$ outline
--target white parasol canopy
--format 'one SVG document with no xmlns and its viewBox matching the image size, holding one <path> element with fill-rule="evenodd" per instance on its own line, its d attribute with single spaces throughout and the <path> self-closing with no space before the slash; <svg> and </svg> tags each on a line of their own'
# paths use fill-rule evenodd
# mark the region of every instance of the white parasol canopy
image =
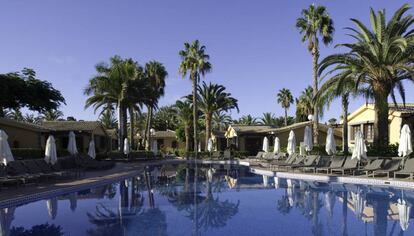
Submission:
<svg viewBox="0 0 414 236">
<path fill-rule="evenodd" d="M 156 140 L 153 140 L 152 143 L 151 147 L 151 151 L 155 154 L 159 153 L 158 152 L 158 144 Z"/>
<path fill-rule="evenodd" d="M 405 157 L 409 155 L 413 152 L 411 138 L 411 132 L 409 127 L 406 123 L 402 128 L 400 134 L 399 144 L 398 151 L 398 155 L 402 157 Z"/>
<path fill-rule="evenodd" d="M 48 139 L 47 139 L 45 151 L 45 156 L 44 160 L 48 163 L 54 165 L 57 161 L 57 154 L 55 140 L 53 136 L 51 135 L 49 135 Z"/>
<path fill-rule="evenodd" d="M 398 208 L 400 225 L 402 230 L 405 231 L 408 229 L 411 207 L 404 199 L 398 199 L 398 205 L 397 203 Z"/>
<path fill-rule="evenodd" d="M 212 152 L 213 150 L 213 141 L 210 137 L 208 140 L 207 150 L 208 152 Z"/>
<path fill-rule="evenodd" d="M 58 201 L 56 197 L 50 199 L 46 201 L 48 213 L 50 217 L 50 218 L 54 220 L 55 219 L 57 215 L 58 205 Z"/>
<path fill-rule="evenodd" d="M 79 153 L 78 152 L 76 142 L 76 137 L 74 132 L 72 131 L 70 131 L 69 134 L 69 140 L 67 149 L 68 151 L 71 155 L 75 155 Z"/>
<path fill-rule="evenodd" d="M 124 146 L 123 150 L 125 155 L 129 155 L 130 151 L 130 146 L 128 138 L 125 138 L 124 141 Z"/>
<path fill-rule="evenodd" d="M 292 129 L 289 134 L 287 149 L 288 154 L 290 155 L 295 153 L 296 151 L 296 142 L 295 135 Z"/>
<path fill-rule="evenodd" d="M 262 150 L 267 153 L 268 151 L 269 153 L 269 141 L 267 137 L 264 137 L 263 141 L 263 145 Z"/>
<path fill-rule="evenodd" d="M 4 131 L 0 129 L 0 156 L 1 162 L 5 165 L 7 165 L 8 162 L 14 161 L 14 160 L 8 141 L 8 137 L 5 131 Z"/>
<path fill-rule="evenodd" d="M 327 132 L 326 143 L 325 149 L 328 155 L 332 155 L 336 153 L 336 144 L 334 136 L 334 133 L 332 128 L 329 128 Z"/>
<path fill-rule="evenodd" d="M 305 150 L 307 151 L 311 151 L 313 148 L 313 144 L 312 131 L 310 127 L 311 126 L 306 126 L 304 132 L 304 138 Z"/>
<path fill-rule="evenodd" d="M 355 141 L 354 148 L 351 159 L 358 158 L 356 159 L 361 160 L 362 158 L 367 159 L 367 155 L 366 154 L 367 150 L 363 136 L 361 131 L 357 131 L 356 135 L 355 136 Z"/>
<path fill-rule="evenodd" d="M 280 151 L 280 141 L 278 137 L 275 137 L 274 142 L 274 154 L 278 154 Z"/>
<path fill-rule="evenodd" d="M 96 158 L 95 143 L 93 137 L 89 143 L 88 154 L 91 158 L 95 159 Z"/>
</svg>

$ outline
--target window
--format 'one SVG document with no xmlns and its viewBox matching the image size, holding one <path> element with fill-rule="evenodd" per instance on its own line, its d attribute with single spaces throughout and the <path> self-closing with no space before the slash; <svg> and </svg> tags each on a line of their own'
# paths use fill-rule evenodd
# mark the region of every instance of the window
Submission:
<svg viewBox="0 0 414 236">
<path fill-rule="evenodd" d="M 371 123 L 369 124 L 364 124 L 364 136 L 366 140 L 373 140 L 374 135 L 373 124 Z"/>
<path fill-rule="evenodd" d="M 351 126 L 351 140 L 354 141 L 355 139 L 356 133 L 359 131 L 361 131 L 361 126 L 359 125 L 355 125 Z"/>
</svg>

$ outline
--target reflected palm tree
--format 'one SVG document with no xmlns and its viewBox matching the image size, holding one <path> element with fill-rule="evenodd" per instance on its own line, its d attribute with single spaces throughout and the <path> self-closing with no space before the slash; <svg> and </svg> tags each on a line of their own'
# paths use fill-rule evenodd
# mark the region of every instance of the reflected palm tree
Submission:
<svg viewBox="0 0 414 236">
<path fill-rule="evenodd" d="M 344 190 L 342 197 L 343 201 L 342 202 L 342 221 L 341 228 L 342 236 L 348 236 L 347 227 L 347 219 L 348 205 L 347 207 L 348 201 L 348 193 L 345 191 Z"/>
</svg>

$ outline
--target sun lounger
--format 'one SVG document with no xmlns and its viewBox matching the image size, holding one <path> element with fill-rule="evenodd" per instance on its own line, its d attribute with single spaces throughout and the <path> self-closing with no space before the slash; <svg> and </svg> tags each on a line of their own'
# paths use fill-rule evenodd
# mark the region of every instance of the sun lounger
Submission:
<svg viewBox="0 0 414 236">
<path fill-rule="evenodd" d="M 3 164 L 0 164 L 0 186 L 7 185 L 7 186 L 12 185 L 16 185 L 16 186 L 20 184 L 25 182 L 25 179 L 20 177 L 11 177 L 7 175 L 6 168 Z"/>
<path fill-rule="evenodd" d="M 264 153 L 265 154 L 263 151 L 259 151 L 256 156 L 250 156 L 247 158 L 252 159 L 259 159 L 263 158 Z"/>
<path fill-rule="evenodd" d="M 343 164 L 342 168 L 336 168 L 330 169 L 330 172 L 331 174 L 336 173 L 340 173 L 343 175 L 348 172 L 352 173 L 354 170 L 358 168 L 358 159 L 356 158 L 353 159 L 349 157 L 345 159 L 345 163 Z"/>
<path fill-rule="evenodd" d="M 389 178 L 391 177 L 389 176 L 400 169 L 401 161 L 402 160 L 394 159 L 385 160 L 385 161 L 382 169 L 376 170 L 372 172 L 372 177 L 374 177 L 377 175 L 382 174 L 386 174 L 388 179 Z"/>
<path fill-rule="evenodd" d="M 414 158 L 411 158 L 406 160 L 404 165 L 402 169 L 394 172 L 394 178 L 397 178 L 399 176 L 407 176 L 411 179 L 413 179 L 414 171 Z"/>
<path fill-rule="evenodd" d="M 24 183 L 35 182 L 37 182 L 40 177 L 40 175 L 34 174 L 28 174 L 28 171 L 25 166 L 20 162 L 22 161 L 11 161 L 13 162 L 9 162 L 6 169 L 8 175 L 17 177 L 22 178 L 24 179 Z"/>
<path fill-rule="evenodd" d="M 281 168 L 292 165 L 296 165 L 300 164 L 304 161 L 305 157 L 306 156 L 301 156 L 295 153 L 295 154 L 290 155 L 285 161 L 280 161 L 272 162 L 270 166 L 272 168 L 280 169 Z"/>
<path fill-rule="evenodd" d="M 42 159 L 40 160 L 35 160 L 35 164 L 41 169 L 42 173 L 54 174 L 56 177 L 60 177 L 69 176 L 71 173 L 68 171 L 62 171 L 58 164 L 52 165 L 50 165 L 43 160 Z M 54 169 L 53 167 L 54 165 Z"/>
<path fill-rule="evenodd" d="M 355 175 L 357 173 L 361 172 L 365 173 L 366 176 L 369 176 L 373 171 L 378 170 L 382 168 L 383 164 L 385 161 L 385 159 L 376 159 L 369 161 L 367 165 L 363 168 L 361 169 L 357 169 L 353 171 L 353 175 Z"/>
<path fill-rule="evenodd" d="M 220 159 L 221 155 L 220 151 L 214 151 L 212 154 L 212 158 L 215 159 Z"/>
<path fill-rule="evenodd" d="M 275 154 L 272 152 L 268 152 L 263 155 L 263 159 L 270 160 L 274 160 L 275 158 Z"/>
<path fill-rule="evenodd" d="M 319 167 L 315 169 L 314 168 L 314 172 L 318 173 L 319 172 L 326 172 L 328 174 L 331 169 L 335 169 L 340 168 L 342 167 L 346 157 L 332 157 L 330 164 L 328 167 Z"/>
<path fill-rule="evenodd" d="M 223 154 L 224 159 L 231 159 L 231 154 L 230 150 L 225 150 Z"/>
<path fill-rule="evenodd" d="M 286 153 L 281 152 L 279 153 L 275 155 L 274 154 L 274 159 L 276 159 L 277 160 L 282 158 L 282 159 L 286 157 Z"/>
<path fill-rule="evenodd" d="M 318 155 L 308 155 L 310 156 L 306 156 L 302 164 L 294 164 L 290 166 L 287 166 L 288 168 L 293 169 L 308 167 L 313 167 L 317 165 L 320 159 L 320 156 Z"/>
<path fill-rule="evenodd" d="M 25 165 L 26 169 L 27 169 L 29 174 L 38 175 L 39 175 L 40 178 L 47 179 L 52 178 L 58 176 L 52 173 L 44 173 L 41 169 L 35 162 L 35 160 L 26 160 L 28 161 L 23 161 L 23 165 Z"/>
</svg>

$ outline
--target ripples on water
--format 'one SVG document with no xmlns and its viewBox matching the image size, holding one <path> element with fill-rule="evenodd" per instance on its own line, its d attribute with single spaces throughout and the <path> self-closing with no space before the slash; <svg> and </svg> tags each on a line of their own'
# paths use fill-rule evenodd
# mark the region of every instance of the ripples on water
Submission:
<svg viewBox="0 0 414 236">
<path fill-rule="evenodd" d="M 201 166 L 196 169 L 185 165 L 177 166 L 151 166 L 144 174 L 102 187 L 76 192 L 18 206 L 1 209 L 0 214 L 1 235 L 8 236 L 22 235 L 26 236 L 39 235 L 53 236 L 58 235 L 97 235 L 101 236 L 126 235 L 388 235 L 414 235 L 414 226 L 410 226 L 412 215 L 411 207 L 414 202 L 414 191 L 391 188 L 323 183 L 269 177 L 251 174 L 246 167 L 217 165 Z"/>
</svg>

